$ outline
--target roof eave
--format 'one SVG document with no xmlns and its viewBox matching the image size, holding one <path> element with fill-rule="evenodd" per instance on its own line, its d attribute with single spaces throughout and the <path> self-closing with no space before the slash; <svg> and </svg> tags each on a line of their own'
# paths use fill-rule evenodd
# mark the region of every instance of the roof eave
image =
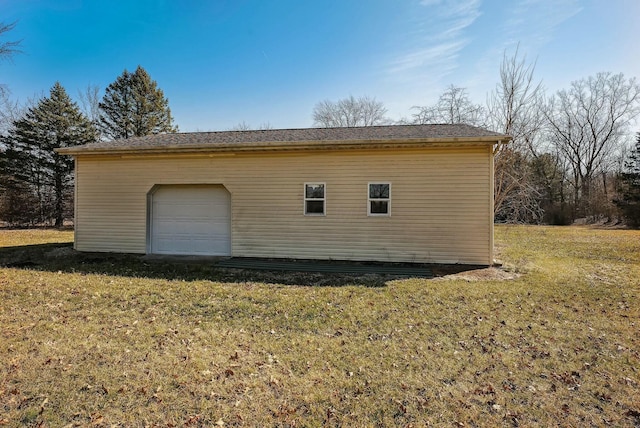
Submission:
<svg viewBox="0 0 640 428">
<path fill-rule="evenodd" d="M 102 155 L 172 153 L 191 153 L 214 152 L 224 153 L 237 152 L 289 151 L 358 149 L 375 148 L 400 148 L 445 146 L 506 143 L 512 139 L 508 135 L 495 135 L 493 136 L 433 138 L 380 140 L 340 140 L 332 141 L 322 140 L 318 141 L 290 142 L 275 141 L 269 142 L 234 143 L 181 145 L 170 145 L 139 147 L 131 146 L 124 146 L 107 148 L 73 147 L 67 147 L 55 149 L 57 153 L 67 155 Z"/>
</svg>

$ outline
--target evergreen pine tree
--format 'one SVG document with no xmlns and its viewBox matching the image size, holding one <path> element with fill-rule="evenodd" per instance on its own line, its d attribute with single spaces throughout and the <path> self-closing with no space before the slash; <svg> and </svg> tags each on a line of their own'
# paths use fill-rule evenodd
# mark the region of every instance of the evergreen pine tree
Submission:
<svg viewBox="0 0 640 428">
<path fill-rule="evenodd" d="M 106 89 L 105 94 L 99 105 L 101 111 L 100 122 L 101 130 L 107 137 L 115 139 L 122 139 L 166 132 L 176 132 L 178 128 L 174 125 L 168 102 L 162 90 L 157 87 L 157 82 L 151 79 L 149 74 L 139 65 L 134 73 L 130 73 L 126 70 L 112 83 Z"/>
<path fill-rule="evenodd" d="M 614 202 L 619 208 L 628 225 L 635 228 L 640 228 L 640 134 L 638 132 L 636 142 L 625 164 L 626 171 L 619 175 L 618 197 Z"/>
<path fill-rule="evenodd" d="M 50 96 L 42 99 L 33 107 L 29 108 L 22 118 L 14 122 L 5 139 L 6 150 L 6 172 L 18 183 L 25 183 L 36 196 L 39 205 L 37 209 L 39 221 L 54 221 L 55 226 L 62 226 L 65 212 L 65 201 L 72 196 L 74 161 L 70 157 L 57 154 L 53 149 L 84 144 L 96 141 L 97 131 L 86 116 L 82 114 L 76 103 L 71 100 L 62 86 L 57 81 L 50 91 Z"/>
</svg>

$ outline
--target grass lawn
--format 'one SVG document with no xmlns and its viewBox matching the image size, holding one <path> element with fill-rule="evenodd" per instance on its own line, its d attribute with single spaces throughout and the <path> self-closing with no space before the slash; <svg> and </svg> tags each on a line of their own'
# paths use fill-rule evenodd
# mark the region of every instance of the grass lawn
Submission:
<svg viewBox="0 0 640 428">
<path fill-rule="evenodd" d="M 573 227 L 497 226 L 496 247 L 507 271 L 521 275 L 508 281 L 497 275 L 465 275 L 452 278 L 406 279 L 310 274 L 275 274 L 217 269 L 204 265 L 177 265 L 152 263 L 127 255 L 100 256 L 76 254 L 69 248 L 73 233 L 44 230 L 0 231 L 0 314 L 0 426 L 410 426 L 640 426 L 640 232 Z"/>
</svg>

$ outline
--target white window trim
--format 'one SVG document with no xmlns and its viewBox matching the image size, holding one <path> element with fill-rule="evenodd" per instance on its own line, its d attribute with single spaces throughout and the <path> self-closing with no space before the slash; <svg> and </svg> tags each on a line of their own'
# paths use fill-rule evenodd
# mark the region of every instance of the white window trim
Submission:
<svg viewBox="0 0 640 428">
<path fill-rule="evenodd" d="M 392 195 L 392 183 L 389 181 L 373 181 L 367 183 L 367 189 L 366 187 L 367 195 L 367 215 L 373 217 L 391 217 Z M 377 198 L 370 198 L 370 186 L 378 184 L 389 185 L 389 198 L 383 198 L 385 199 Z M 388 202 L 388 213 L 371 213 L 371 201 L 384 201 Z"/>
<path fill-rule="evenodd" d="M 318 217 L 321 216 L 326 216 L 327 208 L 327 187 L 326 182 L 305 182 L 303 185 L 303 214 L 306 216 Z M 307 198 L 306 193 L 306 187 L 309 185 L 322 185 L 324 189 L 324 198 Z M 307 201 L 323 201 L 323 213 L 307 213 L 306 206 L 307 208 Z"/>
</svg>

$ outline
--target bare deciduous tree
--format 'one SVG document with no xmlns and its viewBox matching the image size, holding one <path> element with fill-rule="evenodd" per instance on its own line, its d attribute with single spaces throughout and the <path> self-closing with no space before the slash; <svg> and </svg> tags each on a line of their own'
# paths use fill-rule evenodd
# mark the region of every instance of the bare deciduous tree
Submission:
<svg viewBox="0 0 640 428">
<path fill-rule="evenodd" d="M 510 144 L 518 150 L 528 149 L 530 153 L 535 155 L 538 151 L 537 143 L 544 123 L 544 117 L 540 108 L 542 104 L 543 92 L 542 83 L 534 80 L 535 63 L 528 64 L 525 57 L 519 58 L 518 48 L 510 58 L 505 51 L 500 69 L 500 80 L 495 89 L 490 95 L 487 102 L 490 125 L 495 130 L 512 136 L 513 140 Z"/>
<path fill-rule="evenodd" d="M 313 110 L 313 114 L 314 126 L 327 127 L 347 127 L 384 125 L 390 121 L 385 117 L 387 111 L 382 102 L 376 100 L 367 96 L 357 98 L 350 96 L 335 102 L 327 100 L 317 103 Z"/>
<path fill-rule="evenodd" d="M 0 43 L 0 59 L 9 59 L 15 54 L 21 52 L 18 48 L 20 44 L 20 41 L 6 41 Z M 0 22 L 0 36 L 2 36 L 6 33 L 10 31 L 16 26 L 16 22 L 11 23 L 7 24 Z"/>
<path fill-rule="evenodd" d="M 0 217 L 5 221 L 14 221 L 17 213 L 27 213 L 31 211 L 29 208 L 17 202 L 19 201 L 25 201 L 29 194 L 29 189 L 25 186 L 21 186 L 13 176 L 7 172 L 6 145 L 3 137 L 0 141 Z M 12 124 L 23 114 L 24 110 L 18 102 L 10 99 L 10 92 L 6 85 L 0 83 L 0 136 L 5 137 Z M 4 41 L 0 43 L 0 60 L 7 60 L 12 58 L 15 54 L 20 52 L 19 47 L 21 41 Z M 6 33 L 10 31 L 15 27 L 16 23 L 6 24 L 0 21 L 0 37 L 4 37 Z"/>
<path fill-rule="evenodd" d="M 6 86 L 0 83 L 0 135 L 4 135 L 4 134 L 12 122 L 18 118 L 21 113 L 21 110 L 17 101 L 13 101 L 9 98 L 10 92 Z M 0 59 L 6 60 L 11 58 L 15 54 L 21 52 L 18 48 L 20 41 L 6 41 L 4 42 L 0 42 Z M 8 24 L 0 22 L 0 37 L 2 37 L 16 26 L 16 22 Z"/>
<path fill-rule="evenodd" d="M 236 125 L 231 128 L 228 129 L 231 131 L 243 131 L 256 130 L 256 128 L 252 128 L 251 125 L 244 121 L 242 121 Z M 273 129 L 272 125 L 268 122 L 263 122 L 257 130 L 268 130 Z"/>
<path fill-rule="evenodd" d="M 538 156 L 539 151 L 538 147 L 544 120 L 540 107 L 542 102 L 543 91 L 541 82 L 535 82 L 534 77 L 535 63 L 529 65 L 524 58 L 519 58 L 518 48 L 510 58 L 505 51 L 500 68 L 500 81 L 487 100 L 487 106 L 489 126 L 495 130 L 512 136 L 513 140 L 506 145 L 497 145 L 494 150 L 495 162 L 495 196 L 494 211 L 497 217 L 508 222 L 534 222 L 542 219 L 543 211 L 540 205 L 540 193 L 536 187 L 529 165 L 531 158 Z"/>
<path fill-rule="evenodd" d="M 440 97 L 435 105 L 429 106 L 416 106 L 412 108 L 418 111 L 413 116 L 415 124 L 436 124 L 440 123 L 453 124 L 458 124 L 460 123 L 477 126 L 483 126 L 485 123 L 486 112 L 483 106 L 478 104 L 474 104 L 469 98 L 466 88 L 450 85 Z"/>
<path fill-rule="evenodd" d="M 570 89 L 558 91 L 549 101 L 544 111 L 548 126 L 548 134 L 550 141 L 567 162 L 570 170 L 570 178 L 573 190 L 573 200 L 576 211 L 575 216 L 591 216 L 591 195 L 596 175 L 606 171 L 606 166 L 619 150 L 628 135 L 631 122 L 640 112 L 640 87 L 634 78 L 626 79 L 622 73 L 618 74 L 604 72 L 584 79 L 572 82 Z"/>
<path fill-rule="evenodd" d="M 12 100 L 10 97 L 10 91 L 6 87 L 0 86 L 0 135 L 4 135 L 14 121 L 21 117 L 24 111 L 24 107 L 16 100 Z"/>
<path fill-rule="evenodd" d="M 231 128 L 228 129 L 231 131 L 247 131 L 251 129 L 251 127 L 247 122 L 243 121 L 241 122 L 240 122 Z"/>
<path fill-rule="evenodd" d="M 97 85 L 89 84 L 83 91 L 79 90 L 78 95 L 79 103 L 82 111 L 86 117 L 90 119 L 92 123 L 98 127 L 100 119 L 100 110 L 99 105 L 101 100 L 100 93 L 100 87 Z"/>
</svg>

